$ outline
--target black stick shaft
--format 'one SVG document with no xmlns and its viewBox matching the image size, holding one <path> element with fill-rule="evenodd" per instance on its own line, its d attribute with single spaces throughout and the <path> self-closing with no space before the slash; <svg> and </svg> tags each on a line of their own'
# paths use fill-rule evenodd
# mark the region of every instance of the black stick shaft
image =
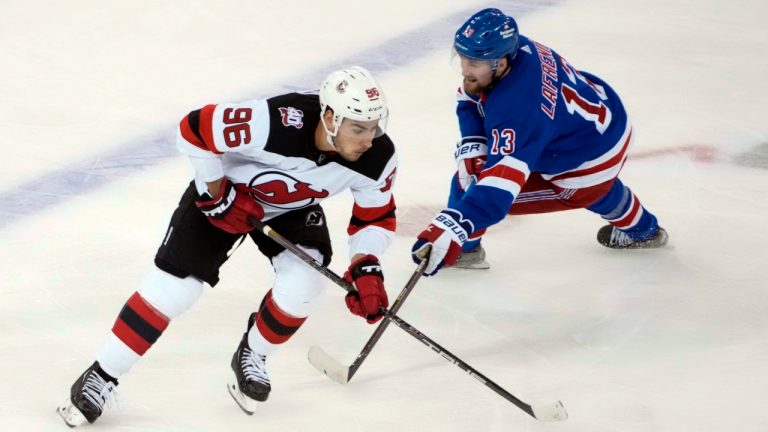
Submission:
<svg viewBox="0 0 768 432">
<path fill-rule="evenodd" d="M 253 216 L 249 216 L 248 221 L 251 225 L 258 229 L 306 263 L 327 277 L 342 288 L 349 292 L 354 291 L 354 287 L 342 278 L 309 255 L 303 250 L 272 229 L 272 228 Z"/>
<path fill-rule="evenodd" d="M 447 360 L 460 368 L 492 390 L 531 416 L 536 418 L 531 405 L 527 404 L 508 392 L 497 384 L 438 344 L 389 310 L 382 308 L 387 322 L 392 321 L 399 327 Z M 255 217 L 249 217 L 248 222 L 274 240 L 308 264 L 319 271 L 348 292 L 354 290 L 354 287 L 328 268 L 324 266 L 298 247 Z"/>
<path fill-rule="evenodd" d="M 490 379 L 425 335 L 411 325 L 395 315 L 387 316 L 399 327 L 447 360 L 461 369 L 501 396 L 506 399 L 531 416 L 536 418 L 532 406 L 522 401 L 510 393 Z"/>
<path fill-rule="evenodd" d="M 349 382 L 352 378 L 383 334 L 392 319 L 384 319 L 378 326 L 354 361 L 349 367 L 348 378 Z M 389 314 L 396 317 L 396 315 L 403 303 L 413 289 L 423 273 L 427 260 L 422 260 L 415 272 L 411 276 L 403 289 L 390 307 Z"/>
</svg>

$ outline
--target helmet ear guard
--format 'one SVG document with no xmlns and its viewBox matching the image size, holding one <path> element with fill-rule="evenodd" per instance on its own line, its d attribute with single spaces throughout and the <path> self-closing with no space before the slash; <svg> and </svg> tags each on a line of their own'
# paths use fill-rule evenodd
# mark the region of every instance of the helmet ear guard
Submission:
<svg viewBox="0 0 768 432">
<path fill-rule="evenodd" d="M 355 66 L 333 72 L 326 78 L 321 87 L 319 93 L 321 108 L 321 121 L 327 137 L 328 143 L 334 146 L 333 140 L 337 135 L 344 118 L 359 121 L 378 121 L 376 136 L 381 136 L 385 132 L 388 116 L 388 109 L 385 96 L 380 86 L 369 71 L 359 66 Z M 324 117 L 328 107 L 333 111 L 332 130 L 327 127 Z"/>
</svg>

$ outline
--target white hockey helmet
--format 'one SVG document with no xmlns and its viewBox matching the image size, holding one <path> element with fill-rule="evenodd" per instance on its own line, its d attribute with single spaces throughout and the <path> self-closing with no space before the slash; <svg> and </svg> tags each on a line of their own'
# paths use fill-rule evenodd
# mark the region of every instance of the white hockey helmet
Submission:
<svg viewBox="0 0 768 432">
<path fill-rule="evenodd" d="M 376 137 L 383 135 L 385 131 L 388 117 L 388 110 L 385 96 L 380 86 L 369 71 L 359 66 L 354 66 L 333 72 L 325 79 L 319 92 L 319 98 L 321 106 L 321 121 L 327 135 L 328 142 L 333 145 L 333 139 L 337 134 L 344 118 L 360 121 L 379 120 Z M 333 110 L 333 130 L 329 130 L 322 118 L 328 106 Z"/>
</svg>

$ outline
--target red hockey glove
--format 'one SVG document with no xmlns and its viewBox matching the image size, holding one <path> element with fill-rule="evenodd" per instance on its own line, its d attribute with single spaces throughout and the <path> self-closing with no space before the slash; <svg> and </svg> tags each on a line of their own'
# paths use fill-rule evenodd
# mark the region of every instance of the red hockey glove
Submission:
<svg viewBox="0 0 768 432">
<path fill-rule="evenodd" d="M 428 227 L 417 236 L 417 240 L 412 247 L 412 260 L 419 265 L 423 259 L 429 259 L 428 263 L 424 270 L 424 276 L 431 276 L 435 274 L 444 266 L 449 266 L 455 263 L 461 253 L 461 246 L 469 237 L 473 230 L 473 224 L 468 219 L 464 219 L 462 214 L 456 210 L 448 208 L 440 212 Z"/>
<path fill-rule="evenodd" d="M 380 308 L 389 306 L 387 294 L 384 288 L 384 277 L 378 259 L 374 256 L 369 254 L 351 263 L 348 270 L 344 275 L 344 279 L 348 282 L 353 284 L 357 290 L 346 294 L 345 301 L 347 306 L 352 313 L 366 318 L 368 323 L 372 324 L 380 320 L 384 315 L 381 313 Z"/>
<path fill-rule="evenodd" d="M 466 191 L 470 185 L 477 182 L 478 177 L 482 171 L 487 160 L 487 145 L 480 142 L 468 142 L 463 144 L 459 144 L 454 154 L 457 164 L 457 178 L 462 189 Z"/>
<path fill-rule="evenodd" d="M 264 211 L 261 205 L 249 194 L 250 188 L 244 184 L 234 184 L 226 177 L 221 183 L 218 198 L 212 199 L 206 195 L 196 200 L 196 205 L 213 225 L 231 234 L 241 234 L 249 232 L 255 228 L 247 222 L 248 216 L 254 216 L 261 220 L 264 216 Z"/>
</svg>

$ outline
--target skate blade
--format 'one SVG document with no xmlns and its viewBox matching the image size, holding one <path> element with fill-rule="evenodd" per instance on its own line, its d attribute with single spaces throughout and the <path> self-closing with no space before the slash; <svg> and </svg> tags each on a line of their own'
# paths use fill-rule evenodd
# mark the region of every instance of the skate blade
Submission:
<svg viewBox="0 0 768 432">
<path fill-rule="evenodd" d="M 259 402 L 246 396 L 242 393 L 236 383 L 228 383 L 227 388 L 228 392 L 242 410 L 249 416 L 254 414 L 254 413 Z"/>
<path fill-rule="evenodd" d="M 57 407 L 57 412 L 63 420 L 70 428 L 74 428 L 79 426 L 87 422 L 86 418 L 77 408 L 70 404 L 66 405 Z"/>
<path fill-rule="evenodd" d="M 460 269 L 475 269 L 482 270 L 489 269 L 491 264 L 487 261 L 483 260 L 483 261 L 477 263 L 469 264 L 465 265 L 455 264 L 451 266 L 447 268 Z"/>
</svg>

